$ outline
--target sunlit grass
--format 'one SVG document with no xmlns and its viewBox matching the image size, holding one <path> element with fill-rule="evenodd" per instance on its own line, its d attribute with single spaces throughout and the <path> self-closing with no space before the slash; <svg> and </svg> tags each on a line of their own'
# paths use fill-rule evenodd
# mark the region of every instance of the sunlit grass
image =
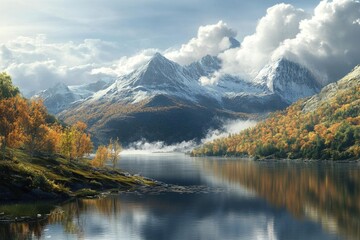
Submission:
<svg viewBox="0 0 360 240">
<path fill-rule="evenodd" d="M 81 159 L 77 161 L 69 161 L 59 155 L 53 156 L 49 156 L 31 157 L 22 150 L 12 150 L 12 160 L 6 160 L 0 161 L 0 185 L 10 191 L 14 199 L 21 199 L 23 195 L 31 193 L 35 190 L 40 190 L 46 193 L 54 193 L 59 196 L 63 197 L 93 195 L 102 191 L 110 189 L 119 189 L 130 188 L 136 185 L 149 185 L 153 183 L 149 180 L 146 180 L 141 177 L 128 175 L 121 172 L 121 170 L 111 169 L 106 167 L 102 168 L 98 168 L 92 167 L 89 159 Z M 1 196 L 0 200 L 4 200 Z"/>
</svg>

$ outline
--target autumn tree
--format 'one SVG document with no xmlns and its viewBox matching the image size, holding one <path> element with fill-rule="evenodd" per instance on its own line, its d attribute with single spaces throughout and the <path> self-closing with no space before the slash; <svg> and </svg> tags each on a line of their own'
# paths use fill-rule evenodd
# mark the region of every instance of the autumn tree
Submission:
<svg viewBox="0 0 360 240">
<path fill-rule="evenodd" d="M 92 161 L 92 165 L 98 167 L 103 167 L 108 159 L 109 157 L 109 152 L 107 147 L 102 145 L 100 146 L 99 146 L 96 152 L 94 159 Z"/>
<path fill-rule="evenodd" d="M 360 97 L 360 87 L 354 79 L 352 86 L 345 85 L 346 89 L 338 92 L 335 96 L 329 97 L 326 101 L 319 104 L 317 108 L 310 111 L 303 111 L 304 100 L 300 100 L 287 108 L 286 110 L 273 113 L 265 120 L 259 123 L 254 127 L 232 135 L 226 138 L 220 138 L 204 144 L 203 146 L 192 151 L 192 155 L 197 156 L 207 155 L 238 156 L 244 155 L 256 157 L 295 158 L 328 159 L 357 159 L 360 155 L 360 107 L 359 103 Z"/>
<path fill-rule="evenodd" d="M 85 131 L 87 127 L 87 125 L 83 122 L 79 121 L 71 127 L 71 131 L 73 132 L 73 155 L 75 159 L 78 159 L 82 157 L 86 154 L 88 154 L 92 152 L 93 146 L 91 141 L 90 134 L 87 134 Z"/>
<path fill-rule="evenodd" d="M 91 153 L 93 146 L 92 142 L 91 141 L 90 134 L 85 133 L 86 127 L 87 127 L 85 123 L 79 121 L 72 126 L 70 127 L 66 127 L 63 132 L 62 134 L 61 141 L 61 151 L 65 156 L 68 160 L 77 159 L 78 159 L 82 157 L 86 154 L 87 154 Z"/>
<path fill-rule="evenodd" d="M 73 151 L 74 137 L 70 127 L 66 127 L 63 131 L 61 135 L 61 152 L 65 157 L 67 159 L 70 161 L 73 157 Z"/>
<path fill-rule="evenodd" d="M 114 169 L 115 167 L 118 162 L 120 158 L 120 156 L 119 155 L 122 150 L 122 146 L 120 145 L 119 140 L 117 137 L 116 140 L 110 139 L 110 142 L 108 146 L 109 154 L 109 158 L 112 164 L 112 165 Z"/>
<path fill-rule="evenodd" d="M 50 126 L 46 126 L 46 134 L 45 138 L 46 140 L 44 143 L 43 147 L 43 151 L 50 154 L 56 153 L 60 153 L 61 151 L 61 144 L 63 129 L 60 125 L 54 124 Z"/>
<path fill-rule="evenodd" d="M 28 105 L 28 108 L 23 118 L 23 123 L 25 134 L 25 147 L 33 157 L 34 152 L 40 152 L 48 140 L 47 138 L 47 132 L 49 129 L 46 124 L 46 117 L 47 113 L 46 109 L 41 100 L 31 100 Z"/>
<path fill-rule="evenodd" d="M 22 118 L 27 108 L 26 100 L 25 100 L 19 96 L 14 97 L 0 100 L 0 136 L 1 144 L 2 159 L 5 159 L 6 149 L 7 147 L 12 148 L 21 146 L 25 138 L 25 136 L 22 125 Z"/>
</svg>

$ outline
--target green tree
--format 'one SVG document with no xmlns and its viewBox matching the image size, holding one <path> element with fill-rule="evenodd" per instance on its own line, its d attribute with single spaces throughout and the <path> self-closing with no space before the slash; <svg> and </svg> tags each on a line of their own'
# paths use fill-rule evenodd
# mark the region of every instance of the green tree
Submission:
<svg viewBox="0 0 360 240">
<path fill-rule="evenodd" d="M 18 93 L 19 95 L 19 89 L 12 84 L 12 80 L 10 76 L 7 74 L 3 72 L 1 73 L 0 74 L 0 99 L 6 98 L 10 98 L 16 96 Z"/>
<path fill-rule="evenodd" d="M 122 147 L 119 142 L 119 141 L 118 137 L 115 141 L 111 139 L 108 147 L 109 153 L 109 158 L 112 164 L 113 168 L 115 168 L 115 167 L 118 162 L 120 158 L 120 156 L 119 155 L 122 150 Z"/>
<path fill-rule="evenodd" d="M 73 150 L 74 140 L 74 136 L 73 132 L 70 127 L 66 127 L 63 132 L 61 138 L 61 153 L 70 161 L 73 157 Z"/>
</svg>

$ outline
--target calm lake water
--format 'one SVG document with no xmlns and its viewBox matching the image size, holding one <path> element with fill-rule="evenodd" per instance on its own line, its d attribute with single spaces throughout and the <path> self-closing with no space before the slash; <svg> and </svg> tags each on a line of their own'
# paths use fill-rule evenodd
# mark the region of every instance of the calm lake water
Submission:
<svg viewBox="0 0 360 240">
<path fill-rule="evenodd" d="M 0 239 L 152 239 L 176 239 L 180 240 L 195 239 L 308 239 L 360 239 L 360 165 L 356 163 L 344 163 L 288 162 L 284 161 L 268 162 L 255 162 L 237 159 L 205 158 L 191 158 L 182 154 L 150 154 L 146 155 L 123 155 L 119 165 L 122 169 L 168 183 L 189 187 L 197 186 L 202 190 L 189 193 L 133 194 L 112 195 L 102 199 L 87 199 L 75 201 L 56 206 L 52 203 L 23 204 L 0 206 L 0 212 L 26 215 L 51 213 L 47 219 L 29 223 L 0 224 Z"/>
</svg>

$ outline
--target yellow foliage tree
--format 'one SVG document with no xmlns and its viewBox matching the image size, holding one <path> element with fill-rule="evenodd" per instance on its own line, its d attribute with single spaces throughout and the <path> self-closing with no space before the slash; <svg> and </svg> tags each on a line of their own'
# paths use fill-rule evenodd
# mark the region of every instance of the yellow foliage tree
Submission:
<svg viewBox="0 0 360 240">
<path fill-rule="evenodd" d="M 85 133 L 87 126 L 84 122 L 79 121 L 73 125 L 71 129 L 71 130 L 73 134 L 73 142 L 74 140 L 73 147 L 73 155 L 75 159 L 78 159 L 82 157 L 86 154 L 88 154 L 92 152 L 93 146 L 91 141 L 90 134 Z"/>
<path fill-rule="evenodd" d="M 119 142 L 119 141 L 118 137 L 115 141 L 111 139 L 108 147 L 109 153 L 109 157 L 113 167 L 114 169 L 115 167 L 118 162 L 120 158 L 120 156 L 119 155 L 122 150 L 122 147 Z"/>
<path fill-rule="evenodd" d="M 74 137 L 70 127 L 66 127 L 63 131 L 61 135 L 60 146 L 61 144 L 61 153 L 70 161 L 73 157 L 73 153 Z"/>
<path fill-rule="evenodd" d="M 96 154 L 93 160 L 92 161 L 92 165 L 96 167 L 104 167 L 105 164 L 109 157 L 109 152 L 107 147 L 102 145 L 100 146 L 99 146 L 96 152 Z"/>
<path fill-rule="evenodd" d="M 65 128 L 65 129 L 62 134 L 61 139 L 61 151 L 65 156 L 68 160 L 77 159 L 81 158 L 82 157 L 86 154 L 88 154 L 92 152 L 93 146 L 90 136 L 90 134 L 85 133 L 86 127 L 87 127 L 85 123 L 79 121 L 79 122 L 75 123 L 73 126 Z"/>
</svg>

